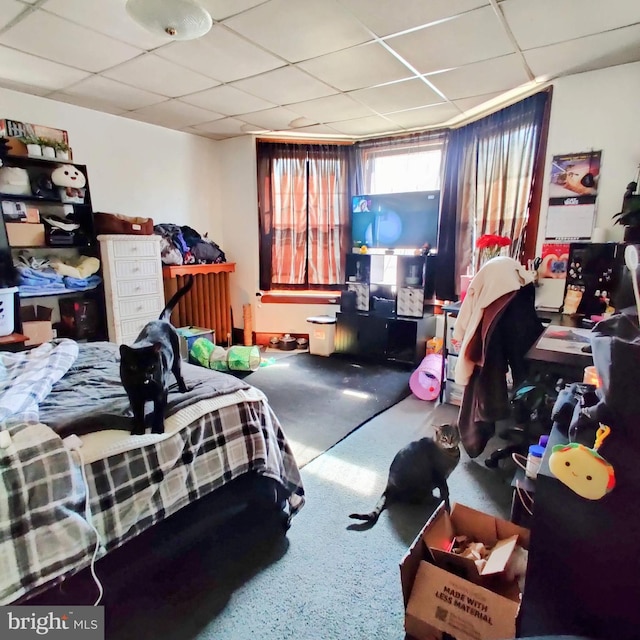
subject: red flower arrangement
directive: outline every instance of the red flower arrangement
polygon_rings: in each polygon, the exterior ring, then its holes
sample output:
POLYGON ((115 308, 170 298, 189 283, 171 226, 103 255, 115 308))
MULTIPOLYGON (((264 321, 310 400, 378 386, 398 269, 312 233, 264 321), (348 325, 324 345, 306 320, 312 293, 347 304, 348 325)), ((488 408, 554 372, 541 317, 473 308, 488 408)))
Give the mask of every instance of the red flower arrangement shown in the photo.
POLYGON ((481 263, 500 255, 502 248, 511 244, 511 239, 507 237, 494 234, 484 234, 477 239, 476 246, 480 251, 480 259, 481 263))
POLYGON ((494 234, 485 234, 477 239, 476 243, 476 247, 480 249, 486 249, 493 248, 495 249, 510 245, 512 241, 507 237, 494 234))

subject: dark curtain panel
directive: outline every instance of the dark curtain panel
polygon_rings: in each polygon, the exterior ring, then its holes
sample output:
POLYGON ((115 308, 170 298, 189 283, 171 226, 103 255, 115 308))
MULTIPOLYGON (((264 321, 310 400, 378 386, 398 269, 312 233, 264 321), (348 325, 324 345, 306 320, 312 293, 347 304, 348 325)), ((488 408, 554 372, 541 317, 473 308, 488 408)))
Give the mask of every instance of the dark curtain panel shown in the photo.
POLYGON ((503 234, 512 238, 511 255, 519 256, 528 221, 535 167, 542 161, 540 140, 549 94, 545 90, 482 119, 450 132, 445 154, 438 259, 438 271, 436 277, 436 296, 441 299, 453 299, 457 295, 459 278, 473 262, 475 237, 487 233, 503 234))
POLYGON ((435 296, 442 300, 451 300, 456 298, 456 268, 459 213, 459 200, 461 196, 461 180, 464 155, 474 137, 472 131, 464 127, 450 131, 445 149, 444 162, 438 242, 438 253, 435 280, 435 296))

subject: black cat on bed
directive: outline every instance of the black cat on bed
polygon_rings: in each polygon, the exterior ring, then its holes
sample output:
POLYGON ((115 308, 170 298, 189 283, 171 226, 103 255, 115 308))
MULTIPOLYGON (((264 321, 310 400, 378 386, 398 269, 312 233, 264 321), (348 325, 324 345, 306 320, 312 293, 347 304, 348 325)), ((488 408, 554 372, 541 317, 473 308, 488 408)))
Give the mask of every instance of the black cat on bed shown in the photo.
POLYGON ((171 313, 178 302, 193 286, 193 276, 189 280, 169 301, 161 313, 158 320, 151 321, 144 327, 134 343, 130 346, 120 345, 121 360, 120 369, 121 381, 129 399, 133 413, 133 422, 132 435, 140 435, 145 432, 144 411, 146 402, 153 401, 152 433, 164 433, 164 413, 166 408, 170 376, 172 372, 177 380, 179 390, 185 394, 188 390, 181 374, 181 365, 179 339, 178 333, 168 320, 171 313))

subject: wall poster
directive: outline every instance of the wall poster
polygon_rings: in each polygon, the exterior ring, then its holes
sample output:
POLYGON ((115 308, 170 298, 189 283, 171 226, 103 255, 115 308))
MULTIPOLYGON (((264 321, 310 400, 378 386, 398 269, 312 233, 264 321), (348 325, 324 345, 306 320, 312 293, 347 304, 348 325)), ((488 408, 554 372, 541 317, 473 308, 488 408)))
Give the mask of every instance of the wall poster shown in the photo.
POLYGON ((586 152, 558 155, 553 156, 552 160, 548 207, 545 232, 545 240, 588 240, 592 236, 596 210, 596 202, 601 166, 601 151, 586 152))

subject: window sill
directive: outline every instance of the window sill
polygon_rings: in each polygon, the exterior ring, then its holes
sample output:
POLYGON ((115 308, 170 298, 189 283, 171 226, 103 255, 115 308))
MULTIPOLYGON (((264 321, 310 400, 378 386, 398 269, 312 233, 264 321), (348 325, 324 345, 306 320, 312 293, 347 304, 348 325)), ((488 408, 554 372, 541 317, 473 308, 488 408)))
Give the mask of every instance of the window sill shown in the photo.
POLYGON ((267 304, 339 304, 340 300, 340 291, 325 292, 321 291, 269 291, 263 292, 260 298, 260 302, 267 304))

